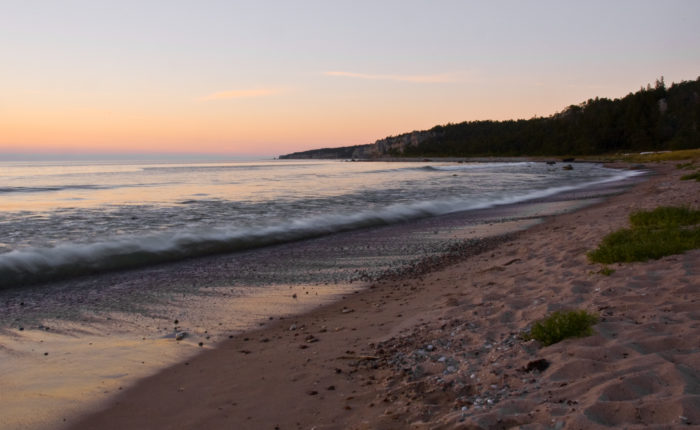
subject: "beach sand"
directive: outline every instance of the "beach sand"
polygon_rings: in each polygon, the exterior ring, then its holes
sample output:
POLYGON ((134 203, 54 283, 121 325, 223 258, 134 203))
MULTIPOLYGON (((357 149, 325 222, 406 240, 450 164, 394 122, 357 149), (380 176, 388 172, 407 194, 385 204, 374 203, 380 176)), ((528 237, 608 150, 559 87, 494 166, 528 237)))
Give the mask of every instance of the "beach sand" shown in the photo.
POLYGON ((585 256, 605 234, 625 226, 631 211, 666 205, 700 206, 700 182, 678 180, 684 172, 670 163, 652 166, 658 173, 625 193, 576 212, 559 215, 505 240, 494 240, 481 247, 478 254, 415 271, 379 281, 364 290, 299 316, 270 321, 263 328, 242 333, 140 382, 109 399, 103 410, 66 423, 72 429, 311 429, 504 428, 521 425, 531 428, 668 428, 700 425, 700 249, 644 263, 610 265, 616 271, 609 276, 598 273, 602 266, 590 263, 585 256), (567 340, 545 348, 518 335, 534 321, 558 309, 585 309, 601 316, 592 337, 567 340))

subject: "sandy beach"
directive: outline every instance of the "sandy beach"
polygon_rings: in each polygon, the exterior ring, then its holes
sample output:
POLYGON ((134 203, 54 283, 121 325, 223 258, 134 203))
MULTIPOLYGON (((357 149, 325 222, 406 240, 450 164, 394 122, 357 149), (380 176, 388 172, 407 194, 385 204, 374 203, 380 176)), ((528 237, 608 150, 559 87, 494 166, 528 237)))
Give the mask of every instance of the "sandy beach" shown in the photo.
POLYGON ((616 271, 607 277, 599 272, 602 266, 588 262, 586 255, 604 235, 626 225, 630 212, 666 205, 700 206, 700 182, 678 180, 684 172, 671 163, 650 166, 658 173, 625 193, 576 212, 555 216, 529 230, 483 244, 475 255, 466 255, 457 261, 435 262, 410 273, 372 283, 368 288, 300 316, 269 321, 264 327, 237 335, 196 356, 145 379, 108 400, 101 411, 65 423, 70 429, 190 429, 194 428, 291 429, 508 428, 683 428, 700 422, 700 249, 648 262, 610 265, 616 271), (520 333, 544 315, 559 309, 585 309, 601 316, 592 337, 567 340, 548 347, 520 339, 520 333))

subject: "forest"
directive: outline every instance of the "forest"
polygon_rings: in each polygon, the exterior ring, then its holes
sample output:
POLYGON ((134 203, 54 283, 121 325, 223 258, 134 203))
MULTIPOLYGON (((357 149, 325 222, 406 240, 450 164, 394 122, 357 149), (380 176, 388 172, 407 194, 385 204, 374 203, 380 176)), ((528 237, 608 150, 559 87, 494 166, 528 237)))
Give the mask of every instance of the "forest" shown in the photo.
POLYGON ((300 152, 279 158, 349 158, 353 156, 361 158, 378 157, 440 157, 571 155, 586 155, 614 153, 688 149, 700 147, 700 77, 694 81, 684 81, 667 87, 662 76, 656 82, 618 99, 596 98, 574 105, 548 117, 502 121, 473 121, 436 126, 426 131, 409 133, 380 140, 374 144, 300 152), (412 134, 421 137, 412 139, 410 144, 390 144, 394 142, 407 142, 412 134))

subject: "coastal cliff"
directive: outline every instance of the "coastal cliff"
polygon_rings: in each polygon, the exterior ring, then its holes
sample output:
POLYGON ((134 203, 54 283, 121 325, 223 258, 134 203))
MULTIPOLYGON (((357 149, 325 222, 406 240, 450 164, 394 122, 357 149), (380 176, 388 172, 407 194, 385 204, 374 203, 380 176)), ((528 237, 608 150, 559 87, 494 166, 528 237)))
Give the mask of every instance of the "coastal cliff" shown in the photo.
POLYGON ((371 144, 367 144, 334 148, 325 148, 299 152, 283 155, 278 158, 282 159, 372 159, 390 156, 400 156, 404 154, 409 147, 416 147, 422 143, 430 139, 438 138, 443 134, 432 129, 427 131, 414 131, 396 136, 392 136, 380 139, 371 144))

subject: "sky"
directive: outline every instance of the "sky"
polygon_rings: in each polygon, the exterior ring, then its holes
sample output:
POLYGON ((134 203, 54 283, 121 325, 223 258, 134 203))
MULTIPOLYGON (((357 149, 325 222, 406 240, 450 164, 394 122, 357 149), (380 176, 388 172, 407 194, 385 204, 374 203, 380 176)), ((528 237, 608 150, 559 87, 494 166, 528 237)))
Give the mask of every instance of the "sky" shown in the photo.
POLYGON ((663 76, 667 84, 700 77, 700 0, 478 1, 351 0, 294 1, 64 0, 0 0, 0 154, 207 154, 272 156, 309 149, 370 143, 384 137, 452 122, 514 119, 547 116, 592 97, 622 97, 663 76))

